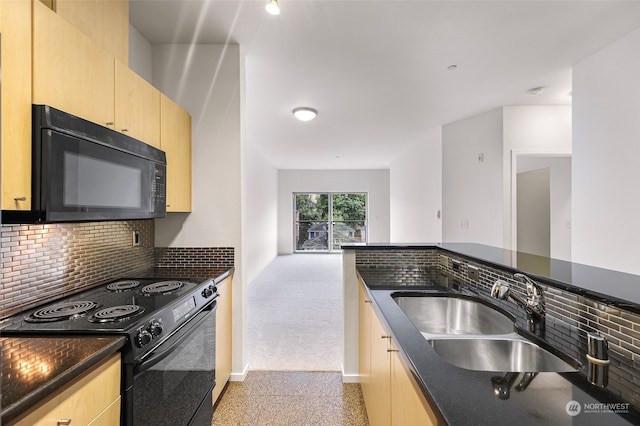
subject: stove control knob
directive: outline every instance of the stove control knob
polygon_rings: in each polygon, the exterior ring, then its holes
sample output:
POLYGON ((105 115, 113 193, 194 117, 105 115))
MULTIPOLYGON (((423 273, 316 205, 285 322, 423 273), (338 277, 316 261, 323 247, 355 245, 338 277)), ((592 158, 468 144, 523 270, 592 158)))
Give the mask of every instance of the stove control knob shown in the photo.
POLYGON ((209 286, 202 291, 202 295, 204 298, 208 298, 212 296, 214 292, 213 291, 209 286))
POLYGON ((162 323, 158 321, 152 321, 149 327, 149 331, 152 336, 155 337, 159 336, 162 333, 163 329, 162 323))
POLYGON ((136 345, 141 348, 142 347, 149 343, 152 339, 152 335, 149 331, 145 330, 140 330, 137 335, 135 341, 136 339, 136 345))

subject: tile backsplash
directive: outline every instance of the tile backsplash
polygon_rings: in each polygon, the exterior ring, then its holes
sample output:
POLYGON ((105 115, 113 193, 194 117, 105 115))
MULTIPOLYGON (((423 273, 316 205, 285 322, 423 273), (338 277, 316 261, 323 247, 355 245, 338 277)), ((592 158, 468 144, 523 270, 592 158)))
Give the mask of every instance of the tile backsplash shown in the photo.
POLYGON ((4 318, 47 301, 125 276, 133 276, 154 266, 154 220, 139 220, 135 221, 119 221, 25 225, 6 225, 1 228, 0 241, 1 261, 0 318, 4 318), (133 246, 133 231, 139 233, 139 245, 133 246))
MULTIPOLYGON (((640 315, 602 302, 555 287, 549 283, 539 281, 544 290, 547 308, 545 340, 558 349, 580 361, 583 366, 582 373, 586 372, 586 349, 587 333, 595 333, 604 336, 608 342, 610 359, 608 391, 633 405, 636 409, 640 409, 640 315)), ((487 265, 470 258, 434 249, 422 249, 422 253, 416 249, 391 249, 387 250, 356 250, 356 267, 369 270, 375 268, 382 270, 391 268, 398 269, 405 267, 413 270, 417 267, 436 268, 447 279, 438 281, 457 288, 464 292, 475 294, 488 298, 493 284, 497 279, 507 280, 521 295, 525 292, 524 284, 514 279, 512 271, 487 265)), ((519 325, 526 328, 526 314, 512 303, 493 300, 516 317, 519 325)), ((419 283, 405 283, 400 279, 400 285, 419 285, 419 283)))
POLYGON ((116 221, 27 225, 4 225, 0 231, 1 277, 0 298, 0 320, 49 301, 109 282, 119 278, 148 276, 153 269, 181 278, 184 268, 189 268, 190 277, 195 273, 201 279, 234 266, 234 247, 154 248, 154 220, 134 220, 129 221, 116 221), (134 232, 138 234, 134 245, 134 232))

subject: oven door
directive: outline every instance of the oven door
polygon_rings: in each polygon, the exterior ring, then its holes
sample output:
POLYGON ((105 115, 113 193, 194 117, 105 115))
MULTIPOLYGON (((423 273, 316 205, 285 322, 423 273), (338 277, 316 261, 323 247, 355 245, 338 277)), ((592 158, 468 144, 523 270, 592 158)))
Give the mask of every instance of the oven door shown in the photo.
POLYGON ((215 384, 215 318, 216 302, 194 317, 166 341, 153 350, 134 371, 133 402, 133 417, 135 426, 183 425, 198 426, 202 425, 211 426, 213 412, 211 392, 215 384))

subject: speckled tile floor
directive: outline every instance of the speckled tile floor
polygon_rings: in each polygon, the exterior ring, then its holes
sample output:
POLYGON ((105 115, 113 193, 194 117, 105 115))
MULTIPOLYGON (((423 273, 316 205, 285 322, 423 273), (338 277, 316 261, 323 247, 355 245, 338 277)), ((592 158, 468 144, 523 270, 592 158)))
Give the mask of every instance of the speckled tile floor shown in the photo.
POLYGON ((334 372, 254 371, 250 371, 244 382, 230 382, 224 392, 215 409, 212 426, 232 425, 241 426, 274 426, 278 425, 295 426, 317 425, 367 426, 368 422, 359 384, 343 384, 340 373, 334 372))

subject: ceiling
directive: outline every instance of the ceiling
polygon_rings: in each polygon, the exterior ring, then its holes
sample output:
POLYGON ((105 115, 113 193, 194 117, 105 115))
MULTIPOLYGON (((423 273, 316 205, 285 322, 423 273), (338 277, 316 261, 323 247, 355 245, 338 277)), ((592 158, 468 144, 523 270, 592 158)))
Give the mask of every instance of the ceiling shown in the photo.
POLYGON ((506 105, 571 104, 571 66, 640 26, 640 1, 461 1, 397 0, 377 1, 355 0, 280 0, 281 15, 272 17, 264 11, 265 0, 130 0, 130 23, 152 44, 180 43, 239 44, 245 63, 245 140, 279 169, 371 169, 388 168, 391 161, 422 141, 441 125, 506 105), (293 118, 292 109, 301 106, 314 107, 320 112, 315 120, 303 124, 293 118), (541 94, 532 97, 526 91, 539 86, 546 88, 541 94), (457 64, 455 71, 447 68, 457 64))

